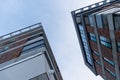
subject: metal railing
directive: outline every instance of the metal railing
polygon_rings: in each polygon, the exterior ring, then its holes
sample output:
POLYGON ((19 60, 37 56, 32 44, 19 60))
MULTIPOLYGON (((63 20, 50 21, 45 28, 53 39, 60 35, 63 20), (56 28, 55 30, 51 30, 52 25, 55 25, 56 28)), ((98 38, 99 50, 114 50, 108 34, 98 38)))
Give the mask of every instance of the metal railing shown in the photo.
POLYGON ((0 36, 0 40, 7 39, 8 38, 16 35, 30 30, 41 26, 43 25, 40 23, 36 23, 36 24, 26 27, 16 31, 6 34, 2 36, 0 36))
POLYGON ((110 2, 116 1, 120 1, 118 0, 106 0, 96 3, 93 4, 82 8, 78 9, 72 12, 75 12, 75 14, 88 10, 93 8, 101 6, 110 2))

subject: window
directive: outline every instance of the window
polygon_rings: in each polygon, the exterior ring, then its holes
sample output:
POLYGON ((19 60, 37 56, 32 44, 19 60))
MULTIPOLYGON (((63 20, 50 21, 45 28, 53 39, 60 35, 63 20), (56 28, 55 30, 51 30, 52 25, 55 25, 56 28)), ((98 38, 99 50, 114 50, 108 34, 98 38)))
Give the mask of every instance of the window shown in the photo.
POLYGON ((32 51, 36 49, 44 47, 44 41, 43 40, 39 40, 39 41, 34 42, 27 45, 23 48, 22 54, 25 53, 32 51))
POLYGON ((113 66, 114 66, 114 62, 104 57, 104 60, 113 66))
POLYGON ((120 42, 117 42, 117 51, 120 52, 120 42))
POLYGON ((87 16, 85 18, 84 16, 85 22, 85 24, 89 24, 89 20, 87 16))
POLYGON ((115 14, 117 15, 114 15, 114 20, 115 30, 120 30, 120 15, 119 14, 115 14))
POLYGON ((88 63, 92 64, 92 61, 89 50, 85 48, 85 52, 87 61, 88 63))
POLYGON ((87 42, 83 42, 85 48, 88 49, 88 45, 87 42))
POLYGON ((103 24, 101 14, 96 14, 96 19, 97 27, 99 28, 103 28, 103 24))
POLYGON ((95 51, 92 52, 95 53, 98 57, 100 55, 99 52, 95 51))
POLYGON ((97 27, 100 28, 107 28, 108 27, 108 23, 107 16, 104 14, 96 14, 96 19, 97 27))
POLYGON ((104 28, 108 28, 108 24, 107 15, 102 14, 103 26, 104 28))
POLYGON ((88 63, 92 64, 92 61, 90 56, 88 55, 86 55, 87 61, 88 63))
POLYGON ((87 62, 91 65, 93 64, 92 61, 91 55, 90 54, 89 49, 86 38, 83 26, 81 25, 79 25, 79 29, 82 42, 84 50, 86 57, 87 62))
POLYGON ((76 21, 79 25, 80 24, 82 23, 81 18, 82 17, 76 17, 76 21))
POLYGON ((27 40, 29 41, 39 37, 43 35, 40 33, 36 33, 38 34, 32 34, 30 38, 27 40))
POLYGON ((94 24, 93 18, 94 16, 93 15, 89 15, 89 19, 90 25, 92 27, 96 26, 94 24))
POLYGON ((107 72, 108 71, 113 77, 116 77, 116 74, 107 68, 105 68, 107 72))
POLYGON ((84 31, 84 30, 83 26, 79 25, 80 34, 85 34, 84 31))
POLYGON ((113 47, 111 45, 111 44, 110 40, 102 36, 100 36, 100 43, 105 46, 109 48, 113 47))
POLYGON ((95 60, 97 64, 101 66, 102 64, 97 60, 95 60))
POLYGON ((83 34, 81 34, 82 39, 86 39, 86 36, 83 34))
POLYGON ((6 46, 0 49, 0 53, 1 53, 8 50, 9 48, 9 46, 6 46))
POLYGON ((80 31, 84 31, 84 29, 82 25, 79 25, 79 29, 80 31))
POLYGON ((96 38, 95 34, 91 33, 89 33, 90 39, 91 40, 95 42, 96 42, 96 38))

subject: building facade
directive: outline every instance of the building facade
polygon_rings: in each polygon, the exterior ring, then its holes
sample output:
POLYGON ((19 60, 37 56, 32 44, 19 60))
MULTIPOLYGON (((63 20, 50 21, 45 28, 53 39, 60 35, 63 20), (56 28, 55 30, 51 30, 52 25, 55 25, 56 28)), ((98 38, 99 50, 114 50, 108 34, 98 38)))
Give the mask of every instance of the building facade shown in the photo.
POLYGON ((3 80, 63 80, 60 72, 53 54, 49 44, 42 26, 41 23, 37 23, 37 24, 32 25, 22 29, 16 31, 2 36, 0 38, 0 79, 3 80))
POLYGON ((71 12, 75 26, 75 27, 80 45, 81 49, 84 59, 85 64, 86 64, 91 71, 96 75, 100 75, 104 80, 120 80, 120 0, 105 0, 85 7, 71 12))

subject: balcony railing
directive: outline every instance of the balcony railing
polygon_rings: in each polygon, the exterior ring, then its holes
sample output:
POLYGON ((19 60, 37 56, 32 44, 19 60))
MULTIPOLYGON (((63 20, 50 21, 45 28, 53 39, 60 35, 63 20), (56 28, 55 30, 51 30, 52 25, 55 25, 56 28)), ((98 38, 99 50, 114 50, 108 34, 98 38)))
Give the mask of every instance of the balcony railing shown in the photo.
POLYGON ((41 27, 43 25, 40 23, 36 23, 36 24, 29 26, 19 30, 12 32, 2 36, 0 36, 0 40, 7 39, 8 38, 16 35, 30 30, 38 27, 41 27))
POLYGON ((120 0, 106 0, 96 3, 93 4, 82 8, 78 9, 72 12, 75 12, 75 14, 88 10, 94 8, 107 4, 111 2, 118 1, 120 0))

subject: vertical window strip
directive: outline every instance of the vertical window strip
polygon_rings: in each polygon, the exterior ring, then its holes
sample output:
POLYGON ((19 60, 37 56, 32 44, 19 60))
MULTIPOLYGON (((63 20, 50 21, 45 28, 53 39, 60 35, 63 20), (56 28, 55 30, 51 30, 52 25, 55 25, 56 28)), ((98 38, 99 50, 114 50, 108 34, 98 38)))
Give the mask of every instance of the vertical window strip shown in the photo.
POLYGON ((93 27, 95 26, 93 20, 93 15, 89 15, 88 18, 89 18, 90 26, 93 27))
POLYGON ((83 44, 84 48, 83 46, 86 57, 87 62, 91 65, 93 64, 92 61, 92 59, 90 53, 88 49, 88 46, 85 34, 84 29, 82 25, 79 25, 79 29, 81 37, 82 43, 83 41, 83 44))

